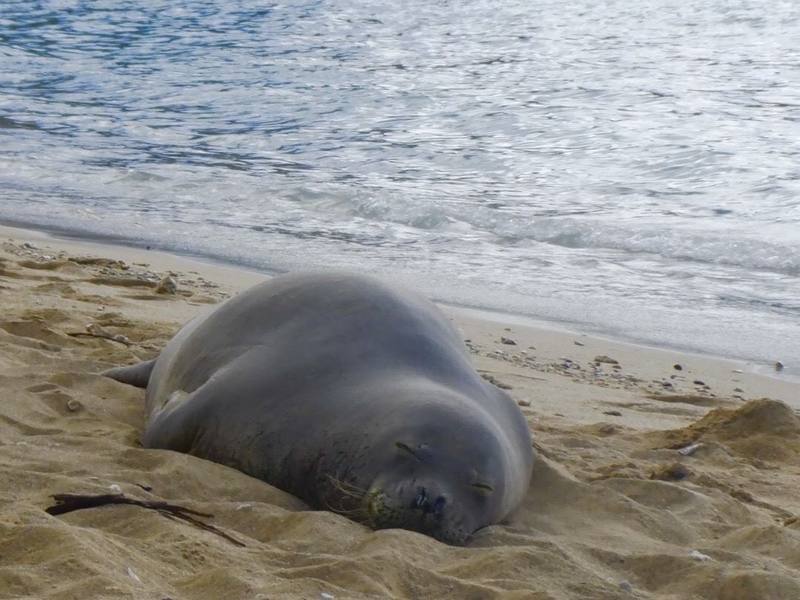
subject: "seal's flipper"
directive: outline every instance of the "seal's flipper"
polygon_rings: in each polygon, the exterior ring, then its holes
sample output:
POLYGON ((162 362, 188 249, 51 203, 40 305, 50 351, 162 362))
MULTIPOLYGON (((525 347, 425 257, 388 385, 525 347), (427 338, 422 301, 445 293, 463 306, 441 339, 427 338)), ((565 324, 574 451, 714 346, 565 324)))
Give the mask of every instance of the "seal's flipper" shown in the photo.
POLYGON ((114 379, 123 383, 146 389, 147 387, 151 373, 157 359, 154 359, 130 366, 113 368, 103 372, 102 375, 114 379))

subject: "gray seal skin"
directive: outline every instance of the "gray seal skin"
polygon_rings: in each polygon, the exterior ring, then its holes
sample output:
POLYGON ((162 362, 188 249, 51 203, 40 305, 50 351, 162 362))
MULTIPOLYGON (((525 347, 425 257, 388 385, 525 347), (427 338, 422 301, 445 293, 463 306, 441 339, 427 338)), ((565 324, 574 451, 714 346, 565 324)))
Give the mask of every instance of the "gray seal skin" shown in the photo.
POLYGON ((464 544, 474 531, 504 519, 522 500, 529 484, 534 457, 529 427, 517 404, 502 391, 484 381, 471 364, 460 337, 437 307, 422 297, 369 277, 344 273, 301 273, 278 276, 246 291, 184 326, 155 360, 106 372, 110 378, 147 388, 144 446, 187 453, 231 466, 299 497, 315 508, 332 510, 377 529, 395 527, 418 531, 450 544, 464 544))

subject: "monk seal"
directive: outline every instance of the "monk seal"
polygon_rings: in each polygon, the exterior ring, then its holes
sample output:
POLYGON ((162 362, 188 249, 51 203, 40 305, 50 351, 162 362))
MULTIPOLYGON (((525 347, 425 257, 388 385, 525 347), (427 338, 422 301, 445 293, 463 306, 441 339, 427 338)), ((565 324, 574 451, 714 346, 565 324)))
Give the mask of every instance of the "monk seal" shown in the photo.
POLYGON ((375 528, 401 528, 422 532, 448 544, 463 545, 476 530, 504 519, 521 501, 528 487, 534 458, 530 430, 518 406, 506 393, 484 381, 472 366, 462 340, 439 309, 427 299, 370 277, 345 273, 300 273, 277 276, 244 292, 185 325, 154 360, 105 372, 114 379, 146 388, 146 424, 142 440, 144 447, 175 450, 231 466, 299 497, 315 508, 332 510, 375 528))

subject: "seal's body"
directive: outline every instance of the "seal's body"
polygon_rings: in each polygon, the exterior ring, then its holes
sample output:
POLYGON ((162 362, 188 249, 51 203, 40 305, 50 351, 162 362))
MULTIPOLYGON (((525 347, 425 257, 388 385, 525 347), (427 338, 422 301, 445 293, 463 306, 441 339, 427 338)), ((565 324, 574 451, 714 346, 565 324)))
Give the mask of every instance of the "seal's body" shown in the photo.
POLYGON ((528 487, 533 460, 530 432, 517 404, 505 393, 484 381, 472 366, 460 338, 437 307, 425 299, 368 277, 346 274, 303 273, 280 276, 252 288, 184 326, 155 361, 106 373, 117 380, 146 387, 147 419, 143 440, 145 447, 172 449, 229 465, 300 497, 312 506, 341 513, 377 528, 399 527, 419 531, 449 543, 463 543, 477 529, 499 521, 520 503, 528 487))

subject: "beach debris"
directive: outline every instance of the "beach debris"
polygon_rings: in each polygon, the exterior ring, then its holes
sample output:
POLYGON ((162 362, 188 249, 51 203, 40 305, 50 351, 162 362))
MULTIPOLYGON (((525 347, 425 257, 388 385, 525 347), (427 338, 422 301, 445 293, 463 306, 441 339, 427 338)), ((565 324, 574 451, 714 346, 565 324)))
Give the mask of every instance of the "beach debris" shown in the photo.
POLYGON ((129 577, 138 583, 142 583, 141 580, 138 576, 129 565, 127 568, 127 573, 129 577))
POLYGON ((774 367, 776 371, 781 371, 784 369, 784 365, 782 362, 778 361, 777 360, 774 366, 774 367))
POLYGON ((125 504, 155 510, 167 518, 176 518, 219 536, 233 544, 239 547, 245 547, 244 543, 218 528, 202 521, 196 517, 213 518, 213 515, 162 501, 141 500, 125 496, 124 494, 56 494, 51 497, 56 501, 56 504, 45 509, 48 514, 56 516, 79 510, 117 504, 125 504))
POLYGON ((676 364, 673 365, 673 369, 679 371, 683 370, 683 369, 682 365, 676 363, 676 364))
POLYGON ((739 374, 743 373, 743 370, 739 369, 735 369, 731 372, 739 374))
POLYGON ((614 410, 610 410, 608 411, 604 411, 603 414, 613 416, 622 416, 622 414, 620 411, 614 410))
POLYGON ((704 446, 704 443, 697 442, 688 445, 684 447, 677 449, 678 453, 684 456, 690 456, 694 454, 698 449, 704 446))
POLYGON ((619 363, 618 361, 606 355, 599 355, 594 358, 594 363, 602 363, 614 365, 618 365, 619 363))
POLYGON ((508 390, 513 389, 513 387, 500 381, 492 375, 488 373, 481 373, 481 377, 493 385, 501 389, 508 390))
POLYGON ((133 345, 126 336, 119 334, 113 334, 104 329, 96 323, 90 323, 85 326, 87 332, 68 332, 67 335, 74 337, 94 337, 114 341, 127 346, 133 345))
POLYGON ((713 560, 712 557, 697 550, 693 550, 689 552, 689 557, 695 560, 700 562, 704 562, 713 560))
POLYGON ((532 406, 531 405, 531 401, 529 400, 518 400, 517 402, 519 406, 526 407, 532 406))
POLYGON ((115 494, 120 494, 123 492, 122 491, 121 487, 117 484, 111 484, 109 487, 110 491, 115 494))
POLYGON ((332 594, 325 592, 321 592, 320 595, 320 600, 334 600, 335 596, 332 594))
POLYGON ((577 346, 585 346, 585 344, 579 341, 576 340, 572 343, 577 346))
POLYGON ((516 341, 510 338, 504 336, 500 338, 500 342, 503 344, 508 345, 517 345, 516 341))
POLYGON ((745 391, 737 386, 733 391, 735 392, 742 393, 745 391))

